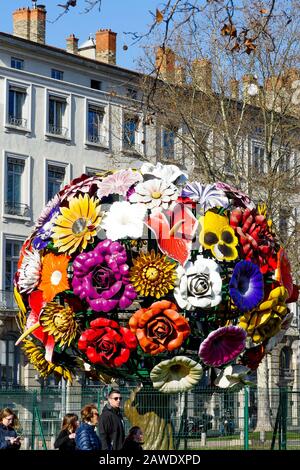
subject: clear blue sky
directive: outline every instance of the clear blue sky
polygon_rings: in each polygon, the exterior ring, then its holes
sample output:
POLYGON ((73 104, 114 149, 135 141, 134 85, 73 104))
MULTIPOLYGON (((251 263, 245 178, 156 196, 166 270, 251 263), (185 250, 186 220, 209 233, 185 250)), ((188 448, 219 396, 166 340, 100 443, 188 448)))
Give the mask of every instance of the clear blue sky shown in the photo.
MULTIPOLYGON (((137 32, 141 33, 145 32, 152 19, 149 10, 155 12, 156 7, 160 5, 160 0, 102 0, 102 6, 100 11, 96 8, 87 14, 80 14, 83 10, 84 0, 77 0, 78 7, 74 8, 70 8, 69 12, 61 17, 57 22, 50 23, 64 10, 56 5, 59 3, 66 3, 66 0, 39 0, 37 4, 45 4, 47 11, 47 31, 46 40, 47 44, 58 47, 65 48, 65 39, 69 34, 74 33, 79 39, 79 44, 83 43, 88 37, 90 33, 95 33, 96 30, 102 28, 109 28, 118 33, 117 38, 117 65, 131 69, 137 69, 135 62, 137 57, 142 55, 143 51, 139 45, 134 46, 130 46, 132 40, 123 32, 137 32), (127 51, 123 50, 123 44, 127 44, 129 47, 127 51)), ((12 23, 12 13, 16 8, 32 6, 31 0, 0 0, 0 31, 8 33, 12 33, 13 28, 12 23)))

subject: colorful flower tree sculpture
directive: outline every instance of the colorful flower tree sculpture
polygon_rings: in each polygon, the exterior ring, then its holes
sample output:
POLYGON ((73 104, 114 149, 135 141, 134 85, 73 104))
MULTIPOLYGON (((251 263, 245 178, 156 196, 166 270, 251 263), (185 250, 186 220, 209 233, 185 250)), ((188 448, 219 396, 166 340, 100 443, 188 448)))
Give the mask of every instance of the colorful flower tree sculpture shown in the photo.
POLYGON ((247 195, 226 183, 204 184, 187 181, 187 176, 175 166, 144 164, 140 170, 126 169, 111 171, 90 177, 84 175, 74 180, 57 194, 45 207, 31 235, 22 248, 15 278, 15 297, 19 308, 18 321, 22 334, 18 340, 33 365, 43 377, 52 373, 70 380, 78 370, 91 374, 94 378, 106 376, 152 383, 154 388, 164 393, 184 392, 200 383, 203 375, 210 378, 210 384, 223 388, 240 387, 248 383, 249 375, 284 334, 292 318, 288 303, 296 300, 298 292, 293 283, 290 265, 286 253, 279 243, 265 212, 255 205, 247 195))

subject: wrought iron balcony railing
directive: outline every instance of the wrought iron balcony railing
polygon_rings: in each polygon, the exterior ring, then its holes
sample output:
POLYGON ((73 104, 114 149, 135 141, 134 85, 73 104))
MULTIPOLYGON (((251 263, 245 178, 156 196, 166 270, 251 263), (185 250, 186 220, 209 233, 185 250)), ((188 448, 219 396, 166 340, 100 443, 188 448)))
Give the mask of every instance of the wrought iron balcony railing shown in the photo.
POLYGON ((67 136, 68 130, 66 127, 63 127, 55 126, 51 124, 49 124, 49 133, 53 135, 65 137, 67 136))
POLYGON ((0 290, 0 310, 17 310, 17 306, 14 299, 13 291, 8 291, 0 290))
POLYGON ((96 144, 105 145, 107 144, 107 140, 106 137, 101 134, 95 133, 89 133, 88 136, 88 142, 91 143, 96 144))
POLYGON ((15 202, 8 201, 6 202, 5 203, 5 214, 15 215, 20 216, 26 217, 30 217, 31 215, 30 207, 26 204, 15 202))
POLYGON ((27 119, 18 117, 13 115, 9 115, 8 120, 8 122, 10 125, 22 128, 27 128, 27 119))

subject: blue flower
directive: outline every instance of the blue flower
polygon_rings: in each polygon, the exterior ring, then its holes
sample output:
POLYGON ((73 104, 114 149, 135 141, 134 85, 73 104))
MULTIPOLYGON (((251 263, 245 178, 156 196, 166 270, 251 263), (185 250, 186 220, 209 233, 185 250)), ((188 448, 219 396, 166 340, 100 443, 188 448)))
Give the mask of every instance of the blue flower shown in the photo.
POLYGON ((252 262, 246 261, 239 261, 236 265, 233 271, 232 277, 229 284, 229 291, 231 297, 238 309, 242 312, 246 312, 251 310, 257 306, 263 299, 264 290, 263 287, 264 284, 262 275, 258 266, 252 262))
POLYGON ((52 230, 54 222, 59 213, 59 209, 58 207, 54 207, 49 213, 47 217, 45 218, 44 223, 38 230, 35 235, 35 237, 33 240, 32 244, 34 248, 39 250, 45 248, 48 244, 50 240, 50 238, 52 234, 52 230))

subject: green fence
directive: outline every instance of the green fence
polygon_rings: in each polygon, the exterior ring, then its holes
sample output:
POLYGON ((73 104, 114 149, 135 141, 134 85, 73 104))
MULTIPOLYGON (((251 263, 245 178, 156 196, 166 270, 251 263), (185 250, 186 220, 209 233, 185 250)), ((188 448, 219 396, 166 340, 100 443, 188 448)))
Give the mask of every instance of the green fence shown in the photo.
MULTIPOLYGON (((174 448, 182 450, 223 449, 282 449, 300 449, 300 391, 292 391, 288 389, 257 390, 256 388, 246 388, 239 392, 229 392, 216 389, 195 389, 190 392, 174 395, 167 395, 144 388, 137 395, 134 403, 141 415, 149 411, 154 411, 164 420, 171 423, 174 448)), ((53 449, 53 443, 59 432, 63 416, 68 412, 76 412, 80 417, 80 410, 86 403, 95 403, 101 413, 109 387, 102 385, 84 388, 78 387, 65 387, 61 388, 49 387, 42 389, 18 389, 0 390, 0 408, 9 407, 15 411, 21 423, 22 449, 53 449)), ((120 387, 124 401, 128 399, 134 386, 120 387)), ((126 432, 131 425, 125 417, 126 432)))

